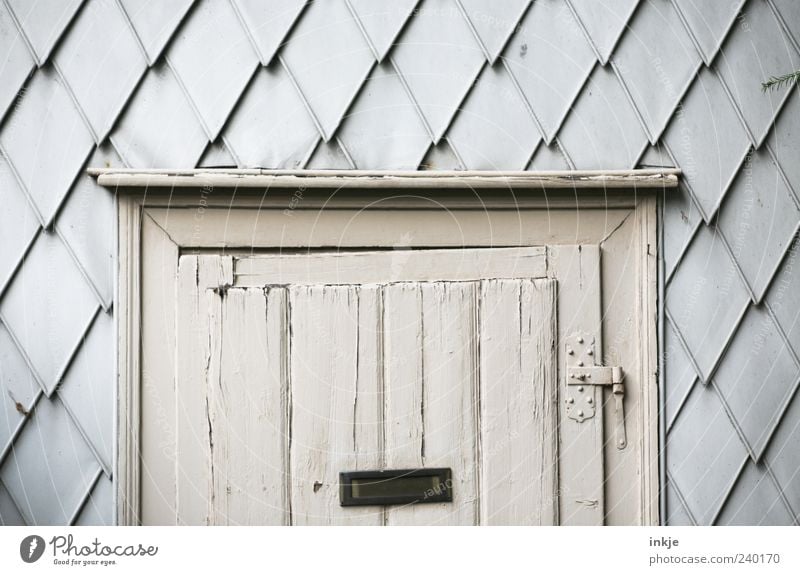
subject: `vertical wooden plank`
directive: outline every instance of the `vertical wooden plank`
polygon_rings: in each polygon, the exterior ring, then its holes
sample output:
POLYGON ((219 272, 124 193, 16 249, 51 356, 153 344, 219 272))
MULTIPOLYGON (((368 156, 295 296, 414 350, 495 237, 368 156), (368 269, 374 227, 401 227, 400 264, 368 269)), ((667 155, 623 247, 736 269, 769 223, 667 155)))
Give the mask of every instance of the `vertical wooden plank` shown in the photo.
MULTIPOLYGON (((596 352, 602 357, 601 301, 600 286, 600 250, 598 245, 580 245, 576 246, 553 246, 548 248, 548 271, 558 282, 558 337, 557 348, 559 367, 559 427, 560 431, 559 446, 560 525, 602 525, 604 521, 604 501, 603 410, 598 408, 594 416, 580 423, 567 417, 566 411, 565 344, 567 336, 579 332, 594 334, 596 352)), ((592 393, 594 404, 601 405, 602 391, 598 386, 587 386, 587 393, 592 393)))
POLYGON ((556 332, 556 282, 552 280, 491 280, 481 282, 480 313, 480 386, 481 465, 480 524, 485 525, 556 525, 558 520, 557 399, 557 367, 555 350, 556 332))
MULTIPOLYGON (((383 302, 384 418, 384 462, 386 468, 419 468, 424 465, 423 450, 424 429, 423 416, 424 412, 423 385, 423 356, 422 291, 419 283, 405 283, 390 284, 384 288, 383 302)), ((385 524, 413 524, 417 518, 417 506, 399 507, 386 507, 384 519, 385 524)))
POLYGON ((347 525, 380 525, 383 511, 378 507, 341 507, 339 501, 339 473, 343 471, 378 468, 381 459, 379 351, 380 333, 380 288, 376 286, 319 286, 290 287, 291 330, 290 368, 291 378, 291 443, 290 456, 292 523, 299 525, 324 524, 347 525))
POLYGON ((209 470, 211 487, 210 523, 220 525, 284 525, 288 519, 285 483, 286 443, 285 432, 285 406, 286 382, 284 365, 286 353, 286 304, 285 289, 276 288, 265 291, 259 288, 231 289, 213 296, 219 301, 218 311, 211 305, 212 331, 211 365, 208 392, 208 437, 211 465, 209 470))
POLYGON ((210 305, 218 305, 216 294, 208 293, 210 288, 231 283, 232 277, 232 262, 230 257, 211 255, 185 255, 180 258, 178 274, 177 325, 176 348, 176 435, 177 449, 176 466, 177 488, 176 523, 180 525, 205 525, 210 520, 208 516, 210 488, 210 453, 208 419, 208 397, 207 390, 210 358, 210 305))
POLYGON ((384 353, 386 364, 386 463, 389 468, 452 467, 453 502, 448 504, 427 504, 386 508, 386 524, 435 524, 472 525, 477 523, 477 433, 475 403, 478 371, 477 360, 477 282, 436 282, 395 284, 385 287, 384 353))
POLYGON ((164 231, 145 213, 142 217, 141 247, 142 260, 141 323, 144 327, 141 334, 141 356, 143 360, 140 384, 140 415, 142 423, 140 433, 141 457, 141 491, 140 504, 141 522, 145 525, 173 525, 176 517, 176 487, 175 462, 177 454, 175 419, 175 337, 178 248, 164 231))
MULTIPOLYGON (((659 445, 658 354, 658 250, 657 196, 652 195, 639 200, 635 211, 639 230, 638 254, 639 266, 637 277, 640 296, 637 314, 637 338, 642 344, 640 368, 642 411, 640 431, 642 439, 641 458, 642 479, 641 502, 642 511, 640 524, 656 526, 660 524, 661 513, 659 507, 661 489, 659 459, 661 450, 659 445)), ((632 413, 631 406, 626 406, 627 413, 632 413)))
POLYGON ((117 439, 116 463, 114 471, 114 482, 116 486, 116 502, 113 524, 126 526, 137 525, 141 522, 141 473, 142 455, 140 438, 141 418, 140 370, 141 366, 141 310, 140 291, 142 283, 140 257, 141 210, 135 197, 120 194, 118 198, 118 269, 117 288, 114 313, 117 325, 117 373, 118 381, 116 413, 114 432, 117 439))

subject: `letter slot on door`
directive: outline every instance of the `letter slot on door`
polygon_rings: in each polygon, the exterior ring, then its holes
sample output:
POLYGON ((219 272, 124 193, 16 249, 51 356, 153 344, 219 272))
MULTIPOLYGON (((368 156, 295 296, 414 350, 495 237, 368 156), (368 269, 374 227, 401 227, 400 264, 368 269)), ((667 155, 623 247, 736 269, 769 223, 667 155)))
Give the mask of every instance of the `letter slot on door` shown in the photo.
POLYGON ((433 468, 429 469, 408 469, 340 472, 340 502, 342 506, 379 505, 452 502, 452 481, 450 468, 433 468))

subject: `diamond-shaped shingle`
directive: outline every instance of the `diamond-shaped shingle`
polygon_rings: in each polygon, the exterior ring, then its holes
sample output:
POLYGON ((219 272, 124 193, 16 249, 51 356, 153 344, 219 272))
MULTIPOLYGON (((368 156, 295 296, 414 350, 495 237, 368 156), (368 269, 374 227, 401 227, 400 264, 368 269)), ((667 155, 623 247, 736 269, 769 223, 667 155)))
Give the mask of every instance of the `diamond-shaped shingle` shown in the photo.
POLYGON ((763 149, 750 154, 731 187, 720 210, 718 225, 732 252, 756 301, 760 301, 800 222, 800 213, 791 199, 790 193, 773 160, 768 152, 763 149))
POLYGON ((744 120, 753 144, 758 147, 765 136, 774 118, 790 90, 783 88, 763 93, 761 83, 772 76, 779 76, 800 68, 800 59, 793 44, 789 41, 780 22, 766 1, 746 3, 739 22, 728 35, 714 63, 744 120))
POLYGON ((283 66, 277 61, 268 67, 259 69, 223 132, 223 137, 239 161, 240 167, 293 168, 301 167, 319 137, 316 128, 283 66))
POLYGON ((347 108, 359 90, 375 61, 373 54, 346 4, 346 0, 330 0, 326 2, 315 2, 307 8, 294 28, 286 45, 281 52, 281 58, 312 112, 326 141, 332 137, 347 108))
POLYGON ((716 74, 704 66, 681 103, 664 133, 664 141, 682 171, 682 179, 689 187, 707 223, 715 215, 723 194, 736 174, 751 144, 716 74))
POLYGON ((731 424, 713 387, 695 385, 671 430, 667 444, 669 451, 667 466, 671 478, 698 524, 709 525, 723 502, 723 497, 735 480, 740 469, 747 457, 745 448, 731 424))
POLYGON ((307 0, 233 0, 243 22, 252 37, 261 62, 265 66, 270 64, 273 58, 306 4, 307 0))
POLYGON ((758 465, 750 461, 744 468, 715 523, 717 525, 756 525, 785 526, 794 525, 794 521, 771 477, 764 466, 758 465))
POLYGON ((151 65, 155 63, 167 43, 195 0, 176 0, 164 1, 142 0, 119 0, 132 24, 148 56, 148 60, 151 65))
POLYGON ((590 45, 567 5, 553 0, 537 1, 527 12, 519 25, 519 29, 512 37, 502 55, 502 59, 520 86, 536 117, 546 140, 550 143, 596 61, 590 45))
POLYGON ((518 22, 531 3, 531 0, 514 0, 503 2, 486 2, 482 0, 457 0, 464 11, 477 36, 489 62, 493 63, 513 33, 519 31, 518 22))
POLYGON ((417 11, 405 28, 390 56, 419 108, 432 138, 436 143, 440 139, 484 64, 485 57, 464 16, 453 0, 428 0, 423 8, 417 11))
MULTIPOLYGON (((80 175, 57 219, 55 229, 63 239, 68 250, 72 253, 99 299, 106 308, 110 306, 113 298, 115 227, 115 199, 113 191, 98 185, 95 178, 84 173, 80 175)), ((125 167, 111 145, 107 143, 97 148, 87 164, 95 168, 121 168, 125 167)))
POLYGON ((54 60, 87 118, 98 143, 104 139, 146 68, 145 56, 126 18, 115 0, 94 0, 87 4, 77 17, 69 33, 56 51, 54 60))
POLYGON ((743 313, 748 302, 748 294, 715 228, 701 225, 666 289, 666 311, 670 314, 673 326, 682 338, 703 380, 707 382, 727 342, 743 313))
POLYGON ((784 340, 778 331, 770 315, 763 306, 751 306, 742 321, 714 377, 715 382, 744 438, 753 459, 758 461, 788 402, 797 380, 798 368, 784 340))
POLYGON ((52 49, 82 4, 82 0, 39 0, 35 1, 23 0, 7 0, 8 4, 13 11, 35 53, 39 65, 43 65, 47 60, 52 49))
POLYGON ((195 7, 174 37, 173 43, 167 53, 170 64, 198 111, 209 139, 214 141, 235 103, 239 98, 252 75, 259 61, 247 35, 229 0, 206 0, 195 7))
POLYGON ((37 239, 11 283, 0 304, 0 316, 30 362, 45 392, 50 394, 59 381, 83 335, 99 306, 95 297, 58 236, 52 233, 42 232, 37 239))
POLYGON ((29 525, 66 525, 77 511, 80 504, 94 481, 99 470, 99 465, 58 398, 48 399, 43 397, 36 405, 32 417, 26 424, 15 442, 14 447, 0 468, 0 478, 19 506, 19 510, 29 525))
POLYGON ((0 2, 0 120, 17 95, 20 88, 34 66, 34 62, 23 36, 15 25, 11 14, 4 3, 0 2))
POLYGON ((480 170, 521 170, 525 168, 540 139, 537 129, 529 110, 505 67, 499 65, 486 67, 460 109, 447 133, 447 139, 456 151, 467 169, 480 170))
POLYGON ((670 0, 650 0, 640 6, 629 24, 629 32, 624 35, 616 48, 612 61, 624 83, 647 129, 651 142, 656 142, 701 63, 701 58, 670 0))
POLYGON ((563 150, 577 169, 626 169, 634 166, 647 144, 647 139, 635 112, 627 99, 618 79, 611 68, 597 65, 586 83, 560 131, 558 137, 563 150))
POLYGON ((705 63, 710 64, 717 52, 723 39, 746 0, 715 0, 711 1, 701 0, 673 0, 689 31, 703 56, 705 63))
POLYGON ((419 116, 391 63, 385 61, 375 68, 349 111, 340 131, 339 136, 346 150, 358 169, 417 169, 431 142, 419 116))
POLYGON ((50 65, 38 70, 27 86, 24 94, 9 115, 0 133, 0 146, 13 167, 34 204, 42 223, 49 224, 93 146, 93 139, 85 123, 57 72, 50 65))
POLYGON ((586 33, 594 47, 600 60, 604 64, 608 61, 612 52, 624 30, 626 25, 637 5, 640 0, 566 0, 576 14, 586 33))
POLYGON ((194 167, 207 144, 208 139, 192 107, 169 66, 162 62, 149 70, 111 135, 111 139, 115 147, 128 166, 138 168, 187 168, 194 167))
POLYGON ((6 160, 0 155, 0 215, 0 275, 0 295, 31 243, 39 227, 39 222, 30 205, 25 195, 20 188, 6 160))

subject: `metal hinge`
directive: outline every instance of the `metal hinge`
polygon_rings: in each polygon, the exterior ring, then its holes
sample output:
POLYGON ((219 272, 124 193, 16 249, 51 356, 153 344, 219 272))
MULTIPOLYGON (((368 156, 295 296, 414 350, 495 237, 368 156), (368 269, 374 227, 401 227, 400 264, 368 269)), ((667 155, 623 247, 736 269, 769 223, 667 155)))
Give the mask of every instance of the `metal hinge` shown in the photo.
POLYGON ((567 384, 566 411, 568 417, 580 423, 595 416, 596 408, 594 386, 610 386, 615 400, 615 443, 618 449, 624 449, 627 444, 625 428, 623 396, 624 392, 622 367, 596 365, 595 342, 594 337, 581 333, 576 333, 569 336, 565 345, 566 359, 566 380, 567 384))

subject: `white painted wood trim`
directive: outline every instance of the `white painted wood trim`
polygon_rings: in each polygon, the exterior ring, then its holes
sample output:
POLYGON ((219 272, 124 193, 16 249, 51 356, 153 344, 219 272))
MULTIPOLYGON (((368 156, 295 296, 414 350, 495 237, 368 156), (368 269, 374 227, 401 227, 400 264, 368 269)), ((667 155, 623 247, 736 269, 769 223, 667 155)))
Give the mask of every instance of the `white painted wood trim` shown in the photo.
POLYGON ((660 474, 659 409, 658 309, 658 250, 663 248, 659 246, 657 230, 658 221, 657 212, 658 202, 656 197, 641 198, 640 206, 634 213, 638 229, 638 253, 636 259, 638 263, 638 331, 636 337, 644 351, 641 355, 640 371, 642 416, 639 420, 642 440, 640 466, 642 475, 641 488, 641 525, 660 526, 660 474))
MULTIPOLYGON (((573 200, 572 209, 553 209, 544 205, 539 209, 495 209, 493 204, 477 209, 459 209, 426 202, 425 208, 404 209, 405 218, 396 218, 398 210, 380 208, 344 209, 307 206, 305 199, 301 207, 286 215, 284 209, 232 209, 228 206, 222 207, 187 208, 147 207, 147 212, 182 249, 209 249, 242 250, 241 255, 250 255, 254 249, 280 249, 282 253, 307 252, 309 248, 336 250, 351 248, 390 248, 397 249, 426 248, 523 246, 596 243, 625 220, 636 206, 633 202, 621 209, 602 206, 602 213, 577 207, 573 200)), ((338 206, 339 193, 330 204, 338 206)), ((237 194, 237 202, 245 198, 237 194)))
POLYGON ((243 188, 389 188, 481 189, 486 188, 521 189, 527 188, 544 189, 571 188, 602 189, 607 188, 660 189, 677 187, 680 171, 676 169, 602 170, 586 171, 507 171, 418 171, 292 170, 223 169, 167 170, 106 169, 93 168, 86 171, 96 177, 100 185, 116 188, 158 187, 181 188, 216 187, 243 188))
POLYGON ((546 249, 542 247, 525 247, 527 248, 396 250, 357 252, 330 252, 289 255, 260 255, 238 258, 234 261, 234 287, 282 284, 302 285, 307 284, 362 284, 404 281, 469 281, 485 279, 536 278, 546 277, 547 268, 546 249))
POLYGON ((140 232, 141 210, 135 199, 120 197, 118 204, 118 269, 115 317, 117 329, 117 373, 118 379, 116 425, 117 437, 114 470, 114 481, 116 488, 116 522, 120 525, 139 525, 140 463, 139 451, 140 403, 139 391, 140 373, 140 336, 141 330, 139 302, 140 298, 140 232))

